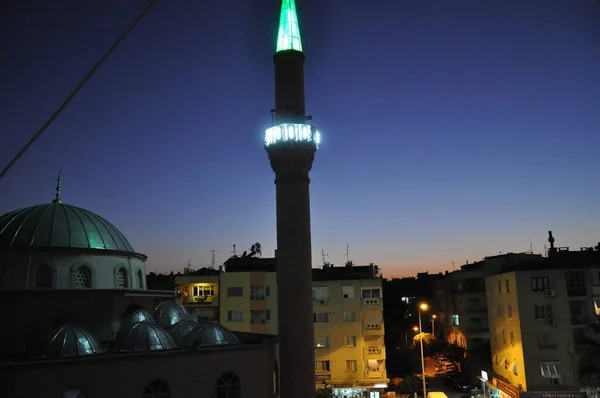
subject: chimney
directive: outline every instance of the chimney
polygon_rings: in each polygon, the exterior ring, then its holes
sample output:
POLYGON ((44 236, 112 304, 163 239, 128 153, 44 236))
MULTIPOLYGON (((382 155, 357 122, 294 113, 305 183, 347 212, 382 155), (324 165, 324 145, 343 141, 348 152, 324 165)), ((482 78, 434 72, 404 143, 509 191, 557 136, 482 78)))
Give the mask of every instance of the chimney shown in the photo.
POLYGON ((223 266, 221 265, 219 266, 218 267, 218 272, 223 272, 223 266))
POLYGON ((548 235, 549 235, 548 241, 550 244, 550 251, 554 251, 555 249, 554 244, 555 240, 553 236, 552 231, 548 231, 548 235))

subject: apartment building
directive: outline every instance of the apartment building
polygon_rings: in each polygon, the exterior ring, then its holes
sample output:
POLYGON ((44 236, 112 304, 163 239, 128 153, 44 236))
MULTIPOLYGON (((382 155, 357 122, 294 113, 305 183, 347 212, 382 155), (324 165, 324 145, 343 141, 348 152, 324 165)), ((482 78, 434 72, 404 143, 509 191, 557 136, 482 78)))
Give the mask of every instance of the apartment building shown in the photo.
POLYGON ((449 273, 444 276, 444 281, 439 296, 442 303, 440 307, 444 309, 442 324, 447 342, 457 344, 468 350, 475 349, 490 342, 490 334, 488 318, 488 308, 486 297, 485 279, 487 275, 491 275, 522 264, 544 260, 542 256, 530 253, 507 253, 502 255, 489 256, 480 261, 463 265, 460 270, 449 273))
POLYGON ((184 274, 175 276, 175 301, 187 308, 189 312, 199 320, 210 321, 219 321, 220 317, 219 310, 219 282, 220 274, 218 271, 205 268, 197 271, 193 271, 189 269, 184 269, 184 274))
POLYGON ((515 398, 511 389, 524 392, 547 391, 578 391, 585 386, 580 376, 579 367, 590 338, 590 322, 596 322, 600 300, 600 253, 597 248, 583 248, 579 251, 551 247, 547 262, 500 273, 486 277, 487 298, 493 366, 496 377, 511 386, 499 394, 515 398))
MULTIPOLYGON (((327 264, 321 269, 313 269, 313 306, 315 361, 315 388, 331 387, 337 395, 352 396, 385 388, 389 382, 385 367, 385 356, 383 312, 382 282, 376 265, 356 266, 350 262, 340 268, 327 264)), ((207 315, 217 313, 218 317, 213 318, 232 331, 273 334, 278 334, 277 278, 275 258, 258 258, 251 253, 244 256, 230 258, 216 275, 176 276, 176 292, 182 304, 195 313, 207 315), (202 300, 195 294, 211 294, 202 300)))

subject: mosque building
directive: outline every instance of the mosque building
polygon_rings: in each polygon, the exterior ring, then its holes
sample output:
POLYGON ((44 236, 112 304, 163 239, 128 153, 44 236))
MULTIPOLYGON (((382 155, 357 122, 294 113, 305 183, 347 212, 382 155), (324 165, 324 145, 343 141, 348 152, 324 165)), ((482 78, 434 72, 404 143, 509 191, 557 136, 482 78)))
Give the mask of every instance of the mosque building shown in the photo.
POLYGON ((199 321, 173 300, 173 292, 147 290, 146 284, 145 255, 136 252, 125 236, 111 223, 97 214, 62 202, 59 176, 55 199, 50 203, 20 209, 0 216, 0 306, 4 320, 0 329, 0 382, 3 387, 3 396, 12 398, 37 397, 77 398, 90 397, 131 397, 164 398, 185 396, 230 398, 273 397, 278 395, 278 358, 277 337, 248 333, 232 332, 218 324, 199 321))

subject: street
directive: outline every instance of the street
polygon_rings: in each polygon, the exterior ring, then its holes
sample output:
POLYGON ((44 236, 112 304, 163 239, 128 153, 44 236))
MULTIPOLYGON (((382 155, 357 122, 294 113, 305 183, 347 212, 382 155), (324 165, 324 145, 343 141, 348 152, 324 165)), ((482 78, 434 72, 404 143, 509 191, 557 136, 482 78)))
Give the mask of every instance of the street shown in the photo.
POLYGON ((459 393, 453 390, 452 387, 446 385, 443 380, 442 377, 444 373, 437 373, 435 370, 436 365, 436 361, 432 358, 425 358, 425 372, 428 383, 428 391, 437 391, 444 392, 450 398, 461 398, 464 396, 469 397, 472 395, 478 396, 475 392, 469 393, 459 393))

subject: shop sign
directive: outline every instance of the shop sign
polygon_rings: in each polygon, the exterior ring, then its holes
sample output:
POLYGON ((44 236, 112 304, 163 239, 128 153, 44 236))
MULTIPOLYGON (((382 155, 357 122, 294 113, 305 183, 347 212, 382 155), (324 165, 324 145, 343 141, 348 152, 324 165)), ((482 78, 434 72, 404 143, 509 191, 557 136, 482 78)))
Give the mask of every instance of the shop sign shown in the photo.
POLYGON ((587 393, 578 391, 558 391, 554 392, 521 392, 521 398, 587 398, 587 393))
POLYGON ((329 374, 315 374, 315 380, 329 380, 331 379, 331 375, 329 374))

